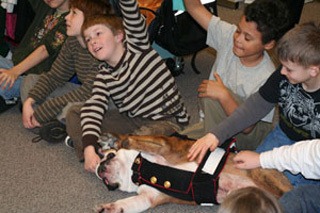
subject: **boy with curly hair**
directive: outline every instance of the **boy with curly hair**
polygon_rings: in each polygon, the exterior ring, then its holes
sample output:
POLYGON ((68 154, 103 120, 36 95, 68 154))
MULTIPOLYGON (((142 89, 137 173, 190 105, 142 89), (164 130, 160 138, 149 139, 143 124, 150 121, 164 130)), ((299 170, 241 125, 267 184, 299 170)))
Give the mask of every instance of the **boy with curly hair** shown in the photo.
MULTIPOLYGON (((255 123, 264 116, 277 104, 279 108, 279 122, 276 126, 267 136, 262 143, 256 150, 259 153, 271 150, 276 147, 295 144, 297 141, 315 139, 320 138, 320 130, 319 126, 320 120, 320 42, 320 24, 312 22, 299 25, 287 32, 279 41, 277 47, 277 54, 282 65, 270 76, 264 85, 260 87, 258 91, 252 95, 230 116, 210 131, 203 137, 197 140, 195 144, 191 147, 189 156, 190 160, 198 159, 200 161, 209 148, 212 151, 220 144, 230 137, 247 127, 255 123)), ((284 172, 294 186, 309 184, 315 184, 320 185, 320 181, 305 178, 300 174, 295 175, 289 172, 284 172)))
MULTIPOLYGON (((203 136, 211 129, 216 126, 227 117, 231 115, 236 108, 262 85, 275 69, 275 66, 268 54, 266 50, 271 50, 275 45, 277 40, 287 31, 289 26, 288 19, 288 12, 285 5, 281 1, 263 0, 257 0, 246 7, 238 25, 231 24, 224 21, 212 14, 201 4, 199 0, 184 0, 185 5, 187 10, 190 14, 207 32, 207 42, 208 46, 213 48, 217 51, 215 62, 212 68, 209 79, 202 81, 198 88, 198 94, 203 113, 201 117, 205 120, 187 129, 180 134, 185 134, 192 138, 199 138, 203 136)), ((236 135, 237 140, 236 144, 239 149, 248 149, 253 150, 260 144, 262 139, 272 130, 273 110, 267 116, 242 132, 236 135)))

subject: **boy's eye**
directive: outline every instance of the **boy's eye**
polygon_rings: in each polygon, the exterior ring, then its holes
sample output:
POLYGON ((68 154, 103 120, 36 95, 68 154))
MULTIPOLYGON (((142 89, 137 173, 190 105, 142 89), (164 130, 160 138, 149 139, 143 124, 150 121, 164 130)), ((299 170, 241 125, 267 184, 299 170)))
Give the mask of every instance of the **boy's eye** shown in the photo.
POLYGON ((246 41, 250 41, 254 39, 253 38, 250 34, 245 34, 245 37, 244 37, 246 41))
POLYGON ((87 43, 90 42, 90 38, 85 38, 85 42, 87 43))
POLYGON ((252 40, 250 39, 252 38, 250 38, 246 36, 245 35, 245 40, 248 41, 252 40))

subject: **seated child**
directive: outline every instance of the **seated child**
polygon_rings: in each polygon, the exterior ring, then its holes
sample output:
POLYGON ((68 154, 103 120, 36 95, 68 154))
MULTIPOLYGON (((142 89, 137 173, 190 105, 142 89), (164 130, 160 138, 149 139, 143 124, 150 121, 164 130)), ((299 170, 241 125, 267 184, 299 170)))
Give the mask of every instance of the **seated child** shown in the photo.
POLYGON ((100 159, 95 150, 100 135, 104 132, 147 134, 171 134, 189 123, 189 117, 174 79, 163 60, 151 46, 149 42, 145 20, 139 11, 136 0, 120 0, 119 5, 121 9, 123 20, 115 16, 97 16, 86 19, 82 27, 84 37, 89 50, 94 57, 103 62, 99 67, 99 72, 94 82, 91 98, 87 100, 82 108, 78 107, 71 108, 67 115, 67 132, 72 140, 80 159, 84 159, 84 168, 93 173, 100 159), (109 108, 112 101, 117 109, 110 112, 109 108))
MULTIPOLYGON (((87 49, 81 33, 81 27, 85 17, 91 16, 97 14, 110 13, 111 8, 107 0, 70 0, 70 13, 65 17, 66 21, 68 38, 62 48, 57 58, 53 64, 49 72, 42 75, 29 75, 25 77, 21 86, 21 98, 23 102, 23 112, 22 119, 25 128, 31 129, 37 127, 46 128, 46 126, 53 128, 56 126, 50 122, 56 120, 58 115, 61 122, 65 117, 63 110, 67 105, 76 102, 82 102, 90 97, 94 77, 96 76, 98 70, 97 67, 100 62, 93 57, 87 49), (69 82, 73 75, 77 75, 80 85, 69 82), (45 125, 49 122, 51 125, 45 125)), ((41 136, 46 140, 53 141, 54 139, 53 139, 50 134, 41 136)), ((62 134, 60 141, 64 139, 62 134)), ((50 130, 44 132, 50 133, 50 130)), ((56 121, 58 125, 60 123, 56 121)))
MULTIPOLYGON (((210 131, 203 137, 197 140, 190 150, 189 157, 190 161, 196 159, 201 160, 208 149, 213 150, 220 144, 245 128, 255 123, 264 116, 278 103, 279 109, 279 124, 268 135, 260 146, 255 151, 261 152, 285 145, 289 145, 293 144, 297 141, 320 138, 320 128, 319 130, 320 117, 319 113, 320 109, 320 71, 320 25, 315 23, 306 23, 295 27, 285 34, 280 40, 277 47, 277 51, 279 59, 282 65, 272 74, 264 85, 260 87, 259 91, 252 95, 230 116, 210 131)), ((285 173, 293 185, 308 184, 319 184, 319 181, 315 182, 311 180, 307 180, 299 174, 295 175, 285 173)))
MULTIPOLYGON (((204 121, 196 125, 185 130, 180 134, 185 134, 192 138, 199 138, 203 136, 211 129, 219 124, 222 120, 231 115, 236 108, 263 84, 275 69, 275 67, 266 50, 271 50, 275 45, 277 40, 287 31, 289 24, 287 20, 288 12, 281 1, 257 0, 245 8, 244 13, 237 26, 224 21, 212 14, 201 4, 199 0, 184 0, 185 5, 187 10, 190 14, 207 32, 207 44, 216 50, 217 54, 209 79, 204 81, 199 85, 198 90, 200 102, 204 116, 204 121)), ((242 132, 234 136, 237 138, 236 144, 239 150, 244 149, 254 150, 261 142, 264 137, 272 130, 273 112, 272 111, 264 118, 242 132)))
POLYGON ((42 1, 38 0, 28 0, 36 13, 36 16, 18 47, 14 51, 12 57, 12 61, 1 56, 0 57, 0 112, 4 111, 16 104, 20 96, 20 87, 23 77, 22 75, 33 74, 40 74, 48 71, 59 52, 67 36, 66 33, 64 17, 68 14, 69 6, 69 0, 57 0, 53 1, 45 0, 42 1))

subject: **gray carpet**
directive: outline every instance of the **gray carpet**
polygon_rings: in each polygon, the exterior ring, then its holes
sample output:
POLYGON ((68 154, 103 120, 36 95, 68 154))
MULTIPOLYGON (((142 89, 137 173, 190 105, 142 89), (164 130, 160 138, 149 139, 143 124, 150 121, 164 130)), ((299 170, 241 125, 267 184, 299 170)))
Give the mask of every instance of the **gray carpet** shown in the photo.
MULTIPOLYGON (((92 212, 93 206, 101 203, 114 201, 135 194, 130 194, 118 191, 114 192, 109 192, 106 188, 94 175, 85 172, 82 164, 77 161, 74 151, 61 144, 52 145, 42 141, 38 143, 32 143, 31 141, 35 135, 27 130, 24 129, 21 122, 21 115, 17 107, 15 107, 0 115, 0 132, 1 136, 0 143, 0 166, 1 170, 0 177, 0 213, 42 213, 46 212, 69 213, 81 213, 92 212)), ((200 75, 195 74, 191 69, 190 64, 190 57, 185 57, 185 74, 178 76, 176 79, 189 111, 193 116, 191 121, 193 123, 197 122, 197 106, 196 89, 202 79, 207 79, 210 68, 214 61, 214 56, 213 51, 204 50, 199 55, 196 62, 198 67, 201 71, 200 75)), ((158 207, 146 212, 216 212, 217 207, 210 207, 190 206, 169 204, 158 207)), ((306 4, 301 19, 302 21, 315 20, 320 21, 319 15, 320 7, 319 1, 306 4)), ((241 14, 241 10, 232 10, 225 8, 219 8, 219 14, 222 18, 231 22, 236 23, 241 14)))

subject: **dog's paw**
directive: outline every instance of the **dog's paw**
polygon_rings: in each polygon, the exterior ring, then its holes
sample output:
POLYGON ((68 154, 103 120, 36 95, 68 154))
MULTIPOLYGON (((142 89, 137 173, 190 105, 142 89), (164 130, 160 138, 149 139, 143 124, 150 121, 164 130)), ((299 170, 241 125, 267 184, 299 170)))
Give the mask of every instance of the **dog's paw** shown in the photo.
POLYGON ((98 206, 97 206, 94 208, 95 212, 100 213, 124 213, 124 212, 123 208, 122 208, 118 206, 114 203, 109 203, 107 204, 102 204, 98 206))

